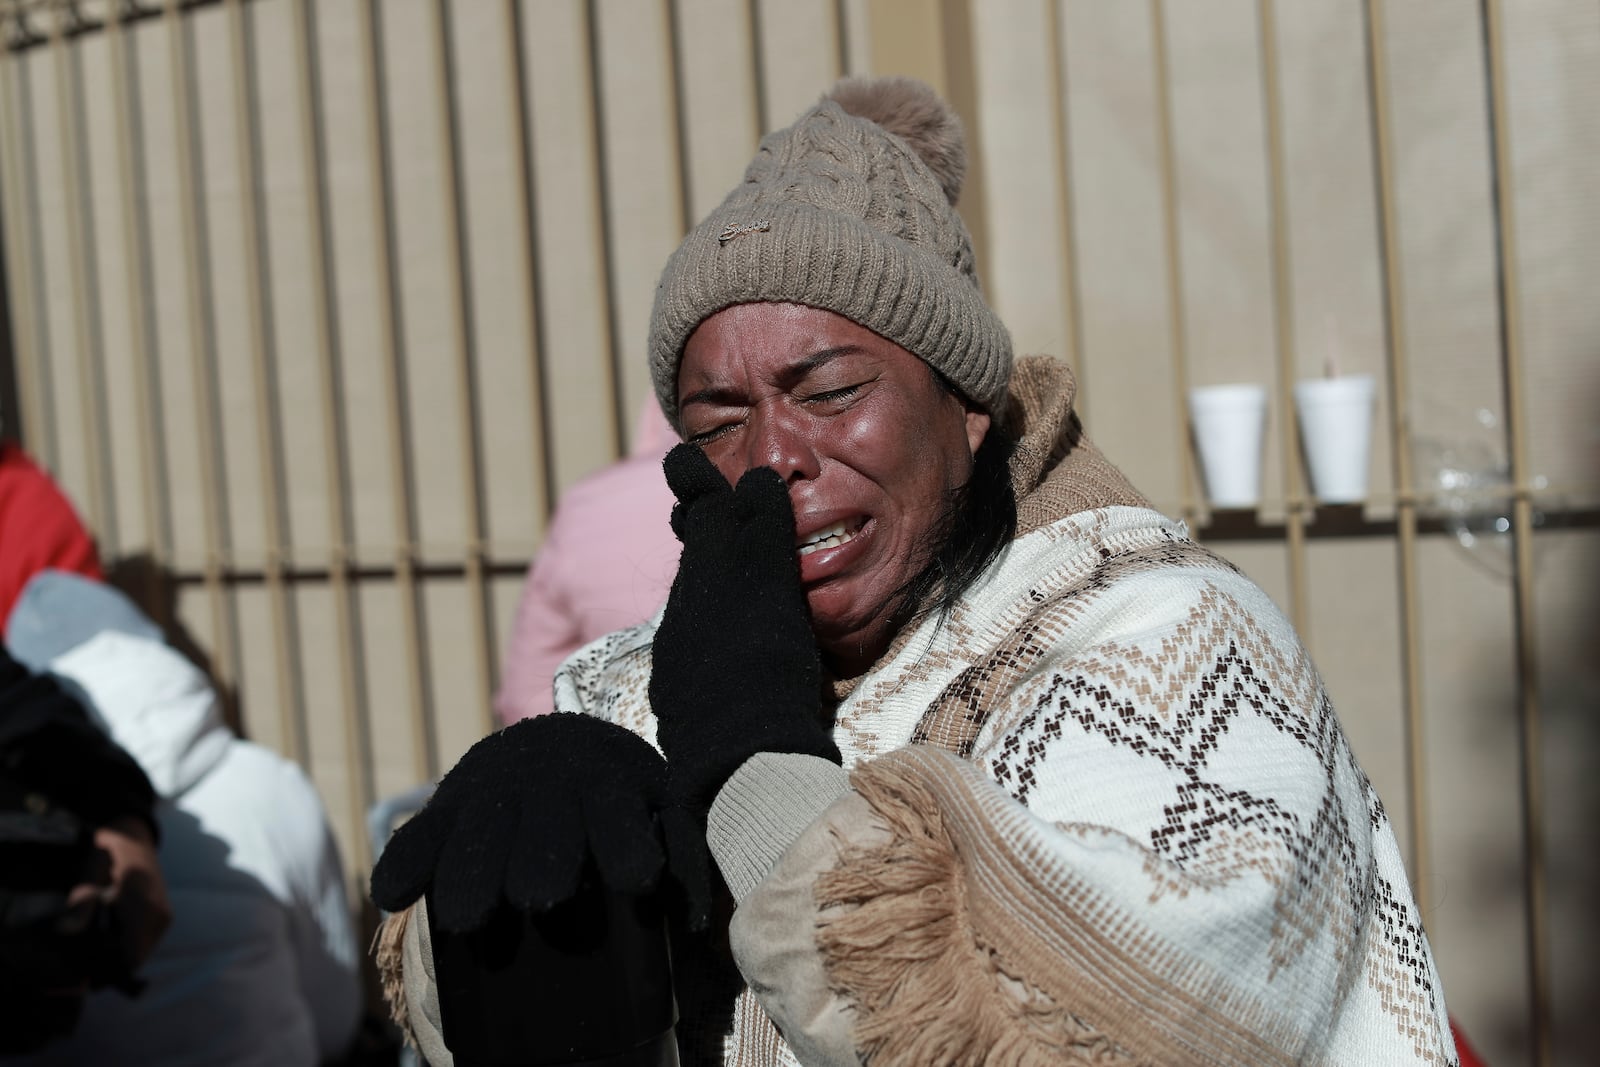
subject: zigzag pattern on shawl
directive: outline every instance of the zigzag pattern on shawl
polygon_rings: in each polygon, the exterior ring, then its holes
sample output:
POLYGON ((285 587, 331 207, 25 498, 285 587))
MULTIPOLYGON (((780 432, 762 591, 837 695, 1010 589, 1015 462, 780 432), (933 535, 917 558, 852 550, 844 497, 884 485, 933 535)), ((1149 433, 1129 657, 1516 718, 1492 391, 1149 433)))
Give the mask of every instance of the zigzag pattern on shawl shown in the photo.
MULTIPOLYGON (((1377 880, 1378 904, 1373 915, 1380 928, 1382 942, 1390 951, 1369 954, 1366 975, 1367 984, 1377 991, 1394 1016, 1398 1027, 1413 1036, 1413 1050, 1420 1060, 1436 1063, 1433 1047, 1423 1041, 1438 1007, 1439 993, 1420 966, 1424 953, 1425 936, 1417 913, 1401 899, 1390 882, 1381 878, 1377 880), (1414 1007, 1420 989, 1425 1007, 1414 1007)), ((1457 1060, 1442 1061, 1455 1066, 1457 1060)))
MULTIPOLYGON (((1358 783, 1367 808, 1363 819, 1376 830, 1387 823, 1386 813, 1346 743, 1317 674, 1297 642, 1291 659, 1265 636, 1242 647, 1232 636, 1256 634, 1250 613, 1211 585, 1186 628, 1211 651, 1209 663, 1184 661, 1175 648, 1163 649, 1163 664, 1135 649, 1101 649, 1099 655, 1054 672, 1034 698, 1031 710, 1008 728, 989 764, 995 780, 1025 804, 1035 784, 1035 768, 1050 747, 1062 740, 1066 721, 1161 763, 1180 775, 1164 824, 1151 830, 1150 846, 1173 859, 1186 875, 1222 883, 1255 871, 1280 886, 1272 934, 1272 971, 1290 964, 1329 928, 1330 916, 1351 917, 1342 928, 1333 928, 1335 951, 1347 985, 1362 977, 1353 957, 1362 951, 1358 916, 1372 915, 1383 949, 1366 953, 1366 980, 1383 995, 1401 1031, 1432 1012, 1438 998, 1421 955, 1422 930, 1415 914, 1357 853, 1348 810, 1334 779, 1342 772, 1358 783), (1211 780, 1203 773, 1209 753, 1241 713, 1257 716, 1313 756, 1321 770, 1322 800, 1308 826, 1276 801, 1211 780), (1140 691, 1138 702, 1089 679, 1126 679, 1138 675, 1125 692, 1140 691), (1334 872, 1332 878, 1310 876, 1312 872, 1334 872)), ((1139 571, 1174 566, 1237 569, 1196 544, 1176 542, 1120 553, 1103 550, 1103 561, 1079 583, 1045 599, 1008 640, 951 680, 918 723, 912 739, 972 759, 978 738, 1008 694, 1015 694, 1100 591, 1139 571)))
POLYGON ((1287 660, 1273 641, 1258 639, 1246 609, 1210 584, 1177 632, 1188 637, 1185 648, 1167 643, 1156 657, 1134 647, 1109 646, 1062 666, 1001 745, 991 764, 997 781, 1024 802, 1034 785, 1034 768, 1046 753, 1023 743, 1025 737, 1061 738, 1065 720, 1143 757, 1155 759, 1178 776, 1162 825, 1150 831, 1150 847, 1169 857, 1190 878, 1221 885, 1254 872, 1279 886, 1272 934, 1274 970, 1293 962, 1325 931, 1333 932, 1335 957, 1343 968, 1359 949, 1360 923, 1371 904, 1375 871, 1359 855, 1336 778, 1341 768, 1354 776, 1365 796, 1367 784, 1342 740, 1332 708, 1301 648, 1287 660), (1257 715, 1313 757, 1322 771, 1321 801, 1309 825, 1274 798, 1231 787, 1205 773, 1211 757, 1242 715, 1257 715), (1134 701, 1132 678, 1155 687, 1134 701))
POLYGON ((1096 594, 1130 576, 1146 571, 1179 566, 1215 567, 1236 574, 1235 566, 1193 542, 1175 540, 1122 552, 1101 548, 1102 561, 1077 583, 1046 598, 1041 596, 1030 619, 994 650, 953 678, 926 710, 913 731, 911 743, 932 744, 967 759, 972 757, 976 741, 992 714, 1019 685, 1019 680, 1035 670, 1042 658, 1055 652, 1061 638, 1096 594))

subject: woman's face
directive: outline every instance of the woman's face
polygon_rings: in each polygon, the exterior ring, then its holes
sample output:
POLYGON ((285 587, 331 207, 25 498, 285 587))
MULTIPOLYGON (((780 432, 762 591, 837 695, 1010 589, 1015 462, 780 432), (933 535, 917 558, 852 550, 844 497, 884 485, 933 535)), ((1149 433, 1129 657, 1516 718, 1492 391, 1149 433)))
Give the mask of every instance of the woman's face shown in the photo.
POLYGON ((731 484, 754 467, 772 467, 787 481, 796 519, 796 552, 818 642, 841 674, 851 675, 871 664, 893 639, 889 617, 894 594, 923 568, 931 556, 933 535, 952 491, 964 485, 991 419, 942 387, 930 368, 907 350, 835 313, 793 304, 759 303, 732 306, 705 319, 688 340, 677 384, 684 438, 699 445, 731 484))

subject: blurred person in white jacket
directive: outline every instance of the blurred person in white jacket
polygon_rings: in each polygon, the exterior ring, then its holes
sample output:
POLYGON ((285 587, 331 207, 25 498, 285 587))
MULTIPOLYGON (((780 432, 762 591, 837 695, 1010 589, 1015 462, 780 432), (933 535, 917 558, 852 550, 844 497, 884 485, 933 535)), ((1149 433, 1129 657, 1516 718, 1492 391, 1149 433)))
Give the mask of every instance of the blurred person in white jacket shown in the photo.
POLYGON ((175 912, 172 926, 142 973, 149 983, 140 996, 92 995, 72 1038, 22 1062, 31 1064, 312 1065, 336 1060, 350 1047, 360 1017, 360 993, 355 940, 337 847, 317 792, 297 764, 231 733, 221 717, 219 697, 204 673, 165 642, 160 629, 115 588, 65 572, 45 571, 29 582, 7 622, 13 655, 35 671, 50 671, 77 692, 100 726, 139 762, 159 794, 160 861, 175 912))

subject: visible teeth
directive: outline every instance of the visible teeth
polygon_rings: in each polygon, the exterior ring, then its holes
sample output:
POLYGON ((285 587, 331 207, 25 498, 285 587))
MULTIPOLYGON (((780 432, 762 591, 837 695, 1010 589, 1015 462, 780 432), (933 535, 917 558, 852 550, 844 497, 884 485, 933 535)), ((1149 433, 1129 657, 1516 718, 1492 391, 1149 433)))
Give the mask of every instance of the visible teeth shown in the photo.
POLYGON ((821 550, 839 546, 853 539, 856 531, 850 530, 845 522, 839 522, 812 534, 806 542, 798 547, 798 554, 804 556, 821 550))

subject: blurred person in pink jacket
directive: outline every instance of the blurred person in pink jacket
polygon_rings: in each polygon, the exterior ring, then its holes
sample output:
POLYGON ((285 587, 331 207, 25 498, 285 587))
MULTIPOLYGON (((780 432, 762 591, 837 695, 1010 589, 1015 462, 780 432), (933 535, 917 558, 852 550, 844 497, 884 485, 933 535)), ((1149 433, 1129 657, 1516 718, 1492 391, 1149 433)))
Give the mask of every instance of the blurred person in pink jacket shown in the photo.
POLYGON ((563 494, 526 579, 503 662, 501 687, 494 700, 495 712, 504 724, 553 711, 552 681, 557 668, 568 655, 598 637, 645 621, 662 606, 676 571, 680 547, 670 528, 669 519, 675 499, 664 479, 661 459, 678 440, 653 396, 649 396, 637 416, 630 455, 578 482, 563 494))

